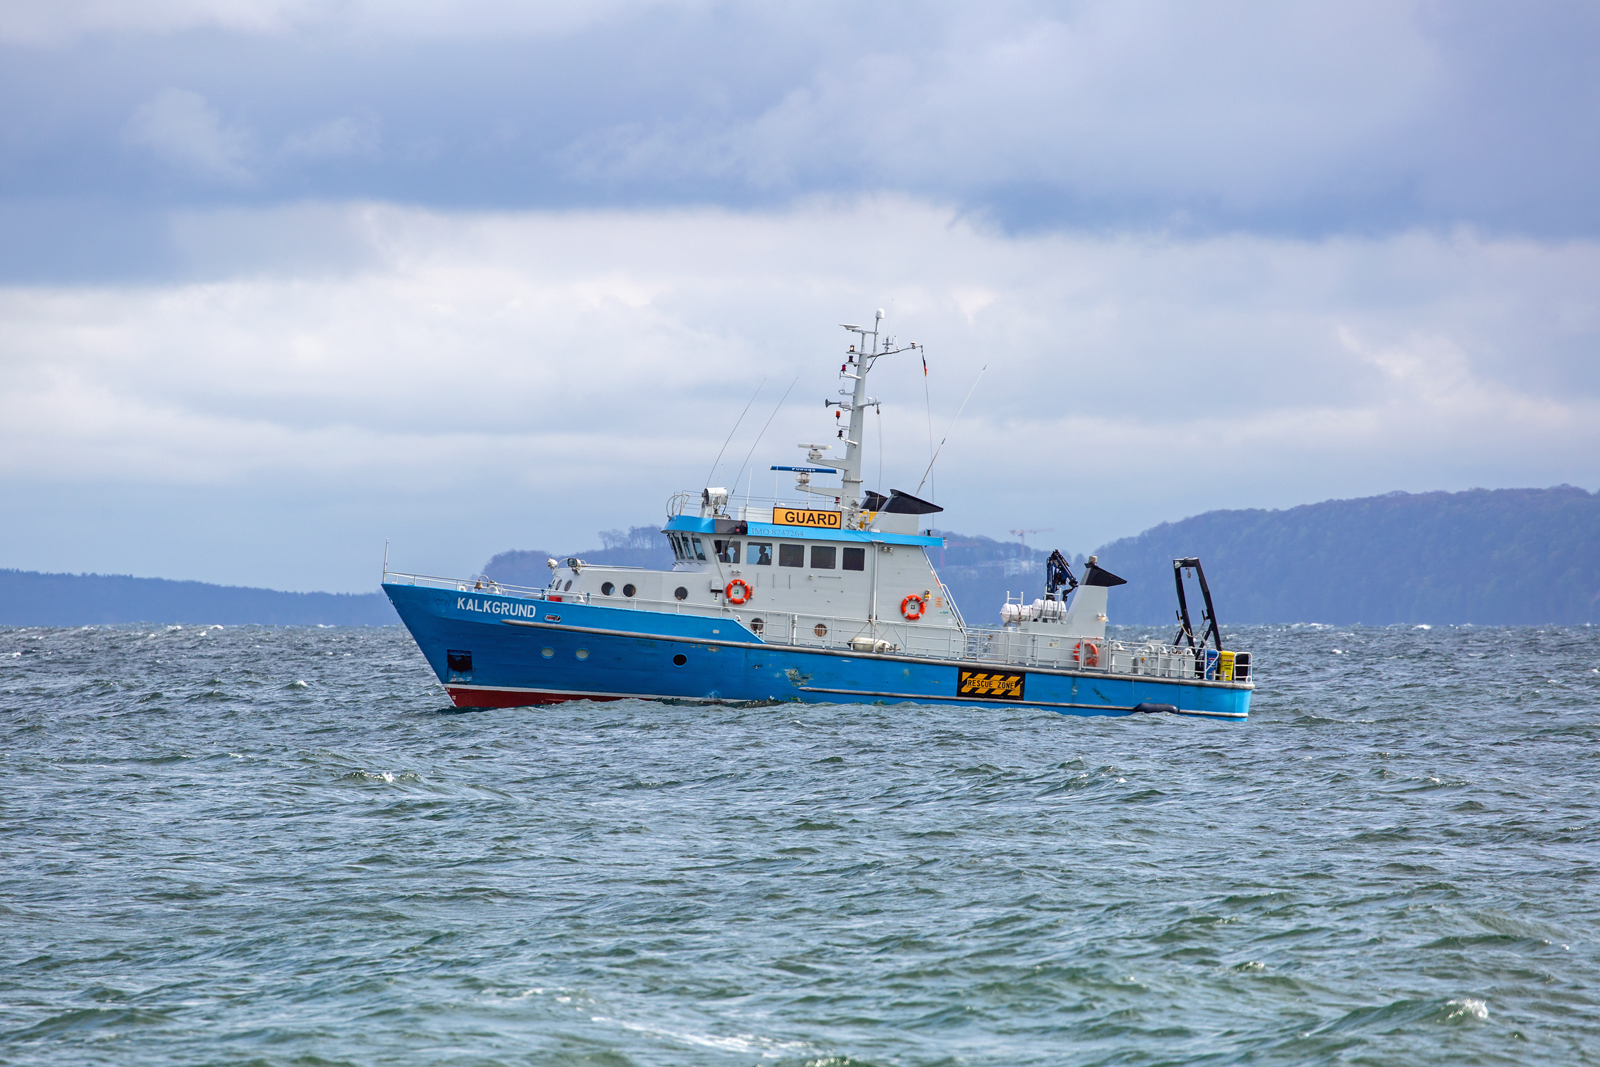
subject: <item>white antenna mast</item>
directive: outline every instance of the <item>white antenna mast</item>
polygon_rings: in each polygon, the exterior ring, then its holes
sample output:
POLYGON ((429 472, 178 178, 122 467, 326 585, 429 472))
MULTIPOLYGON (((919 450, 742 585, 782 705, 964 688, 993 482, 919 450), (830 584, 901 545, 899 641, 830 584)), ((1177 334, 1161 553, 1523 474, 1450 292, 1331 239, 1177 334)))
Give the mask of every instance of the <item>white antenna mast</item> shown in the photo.
MULTIPOLYGON (((919 348, 915 342, 896 348, 892 339, 880 336, 884 310, 878 309, 871 330, 856 324, 840 324, 848 331, 857 334, 859 342, 851 346, 840 372, 841 378, 853 382, 853 386, 840 390, 849 400, 825 400, 825 407, 835 406, 850 413, 849 426, 839 428, 838 437, 845 445, 845 455, 837 464, 841 469, 842 485, 839 496, 842 507, 854 511, 860 508, 862 500, 862 443, 865 430, 865 411, 869 408, 881 409, 880 402, 866 393, 868 373, 879 358, 919 348)), ((823 490, 811 489, 813 493, 832 492, 823 490)))

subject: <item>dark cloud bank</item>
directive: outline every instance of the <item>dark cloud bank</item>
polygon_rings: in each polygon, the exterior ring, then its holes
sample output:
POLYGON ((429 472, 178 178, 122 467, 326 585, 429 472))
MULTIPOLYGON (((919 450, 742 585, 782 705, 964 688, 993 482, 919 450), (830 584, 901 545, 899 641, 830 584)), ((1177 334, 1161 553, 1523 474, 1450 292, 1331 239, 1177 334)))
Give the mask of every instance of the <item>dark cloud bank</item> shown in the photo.
POLYGON ((364 23, 302 23, 254 33, 202 25, 169 31, 103 30, 0 46, 0 271, 14 280, 168 274, 184 266, 164 223, 170 211, 310 200, 379 199, 446 209, 784 205, 798 197, 895 191, 955 205, 1007 227, 1252 232, 1311 237, 1459 226, 1546 239, 1594 236, 1600 226, 1600 64, 1600 8, 1584 3, 1342 5, 1330 8, 1011 4, 975 16, 958 5, 624 5, 555 29, 498 30, 492 19, 429 30, 364 23))

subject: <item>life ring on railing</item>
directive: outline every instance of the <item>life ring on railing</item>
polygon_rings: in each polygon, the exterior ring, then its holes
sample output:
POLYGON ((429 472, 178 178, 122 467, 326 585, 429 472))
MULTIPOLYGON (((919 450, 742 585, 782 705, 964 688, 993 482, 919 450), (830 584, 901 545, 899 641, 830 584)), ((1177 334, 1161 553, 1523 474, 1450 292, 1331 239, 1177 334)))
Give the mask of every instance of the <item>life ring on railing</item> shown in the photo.
POLYGON ((730 581, 725 588, 725 595, 730 604, 741 605, 747 602, 752 594, 751 586, 741 579, 735 579, 730 581))
POLYGON ((901 602, 900 609, 903 616, 910 621, 915 621, 921 618, 924 614, 926 603, 923 597, 914 593, 906 596, 901 602))
POLYGON ((1073 655, 1073 660, 1087 667, 1098 667, 1099 653, 1098 645, 1091 641, 1080 641, 1074 646, 1073 655))

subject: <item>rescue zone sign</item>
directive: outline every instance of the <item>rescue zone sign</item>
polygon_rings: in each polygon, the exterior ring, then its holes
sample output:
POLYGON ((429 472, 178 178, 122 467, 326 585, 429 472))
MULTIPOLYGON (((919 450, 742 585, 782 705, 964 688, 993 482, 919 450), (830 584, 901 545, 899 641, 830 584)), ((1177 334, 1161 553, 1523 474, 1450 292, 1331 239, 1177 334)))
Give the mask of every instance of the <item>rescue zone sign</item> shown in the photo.
POLYGON ((992 699, 1022 701, 1024 697, 1025 673, 1000 673, 960 669, 958 695, 980 697, 992 699))

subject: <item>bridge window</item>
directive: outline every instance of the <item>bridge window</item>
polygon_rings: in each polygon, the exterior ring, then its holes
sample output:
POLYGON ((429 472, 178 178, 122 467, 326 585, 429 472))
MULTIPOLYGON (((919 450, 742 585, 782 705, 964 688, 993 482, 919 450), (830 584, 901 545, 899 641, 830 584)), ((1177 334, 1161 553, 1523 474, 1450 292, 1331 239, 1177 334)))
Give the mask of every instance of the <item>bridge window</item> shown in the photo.
POLYGON ((811 569, 836 569, 836 560, 837 550, 835 545, 813 545, 811 549, 811 569))
POLYGON ((849 571, 864 571, 865 550, 860 547, 843 547, 842 552, 843 569, 849 571))
POLYGON ((804 567, 805 545, 779 544, 779 565, 785 567, 804 567))
POLYGON ((752 542, 747 544, 747 561, 749 565, 770 566, 772 562, 771 543, 760 543, 752 542))
POLYGON ((741 545, 739 541, 715 540, 714 545, 718 561, 723 563, 738 564, 740 560, 740 549, 741 545))
POLYGON ((691 537, 694 553, 694 558, 703 563, 707 558, 703 546, 699 537, 691 537))

